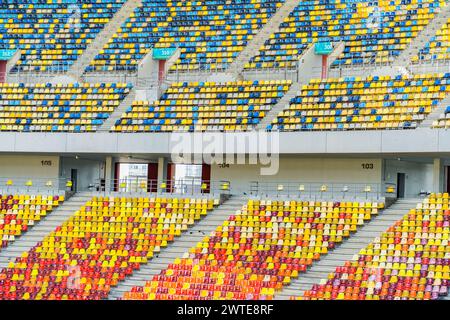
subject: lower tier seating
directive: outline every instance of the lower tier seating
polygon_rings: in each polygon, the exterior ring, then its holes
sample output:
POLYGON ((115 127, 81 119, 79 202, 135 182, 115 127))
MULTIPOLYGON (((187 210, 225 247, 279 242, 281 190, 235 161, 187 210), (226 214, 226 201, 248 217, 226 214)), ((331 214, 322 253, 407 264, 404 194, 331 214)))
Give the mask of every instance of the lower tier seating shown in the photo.
POLYGON ((354 300, 384 300, 435 299, 448 294, 450 279, 450 247, 448 243, 450 230, 450 219, 449 194, 432 194, 416 207, 372 242, 350 261, 346 262, 344 266, 339 267, 325 279, 296 299, 310 300, 321 299, 329 300, 333 299, 354 300))
POLYGON ((207 214, 219 201, 211 199, 169 198, 130 198, 94 197, 63 224, 58 227, 28 252, 25 252, 0 273, 0 299, 37 299, 63 300, 70 299, 84 300, 103 299, 107 297, 111 287, 140 268, 140 263, 145 263, 203 216, 207 214))
POLYGON ((124 295, 124 299, 193 299, 197 300, 216 299, 271 299, 275 293, 306 269, 315 261, 349 236, 383 207, 382 203, 291 201, 250 200, 237 214, 232 215, 210 236, 206 237, 182 257, 178 258, 159 274, 148 281, 144 287, 135 287, 124 295))
POLYGON ((49 214, 65 200, 63 195, 52 196, 48 195, 10 194, 8 195, 0 195, 0 249, 6 247, 18 237, 29 230, 36 223, 49 214))

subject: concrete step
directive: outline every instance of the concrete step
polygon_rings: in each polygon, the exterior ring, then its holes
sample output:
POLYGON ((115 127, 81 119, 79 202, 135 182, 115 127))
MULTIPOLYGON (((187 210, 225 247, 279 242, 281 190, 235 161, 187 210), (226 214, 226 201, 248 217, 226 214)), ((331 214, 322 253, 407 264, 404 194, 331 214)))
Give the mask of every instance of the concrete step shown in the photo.
POLYGON ((113 127, 117 120, 119 120, 126 111, 128 107, 132 106, 134 99, 135 101, 136 94, 136 90, 134 87, 129 94, 127 96, 114 111, 104 122, 98 129, 97 131, 100 132, 107 132, 111 131, 112 127, 113 127))
POLYGON ((429 42, 430 38, 434 36, 439 29, 445 24, 450 16, 450 7, 448 3, 444 3, 444 4, 435 15, 428 23, 418 34, 416 38, 412 39, 408 45, 401 53, 393 63, 393 66, 407 67, 411 61, 412 57, 417 56, 420 50, 429 42))
POLYGON ((79 81, 86 68, 95 57, 104 47, 112 37, 113 35, 137 7, 142 5, 142 0, 127 0, 115 14, 108 23, 104 26, 103 30, 98 33, 96 37, 78 58, 68 71, 66 75, 79 81))
POLYGON ((250 60, 259 50, 270 37, 273 34, 278 31, 281 23, 285 20, 298 4, 298 1, 285 1, 282 5, 270 19, 247 44, 245 48, 240 52, 238 56, 231 64, 226 71, 233 74, 237 77, 241 73, 245 66, 250 60))
POLYGON ((290 88, 285 94, 278 102, 266 115, 257 126, 256 129, 259 130, 266 130, 267 125, 271 124, 273 120, 274 119, 278 116, 279 112, 285 109, 289 104, 291 99, 298 95, 300 93, 301 85, 300 83, 293 83, 290 88))
POLYGON ((422 121, 418 128, 430 128, 438 124, 438 121, 441 115, 445 115, 445 111, 448 105, 449 107, 450 103, 450 94, 447 94, 447 95, 444 99, 440 101, 437 107, 435 107, 433 111, 428 115, 424 121, 422 121))

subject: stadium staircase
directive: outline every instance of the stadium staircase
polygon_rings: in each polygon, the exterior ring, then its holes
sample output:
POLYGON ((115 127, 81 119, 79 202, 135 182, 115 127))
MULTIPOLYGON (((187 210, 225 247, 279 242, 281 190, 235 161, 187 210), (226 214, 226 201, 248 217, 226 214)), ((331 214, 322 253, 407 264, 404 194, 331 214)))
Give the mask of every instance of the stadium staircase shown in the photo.
POLYGON ((431 128, 434 122, 435 121, 439 119, 440 115, 445 113, 447 106, 450 106, 450 94, 448 94, 438 105, 419 125, 418 128, 431 128))
POLYGON ((418 55, 419 51, 429 42, 430 38, 434 36, 439 29, 445 24, 450 17, 450 7, 449 3, 445 3, 443 7, 441 7, 439 12, 435 16, 419 33, 416 38, 412 40, 406 48, 401 53, 396 60, 391 64, 394 66, 400 66, 407 67, 414 56, 418 55))
POLYGON ((242 208, 243 205, 247 203, 248 199, 242 196, 232 196, 218 207, 211 212, 195 225, 170 244, 159 253, 154 256, 147 264, 141 266, 140 270, 134 272, 130 277, 119 283, 117 287, 112 288, 109 297, 110 300, 115 300, 123 297, 124 293, 131 290, 135 286, 144 286, 147 281, 151 280, 153 276, 158 274, 163 270, 167 268, 168 264, 172 263, 175 258, 180 258, 205 237, 211 233, 231 215, 242 208))
POLYGON ((6 267, 10 261, 14 261, 16 257, 18 257, 24 252, 28 251, 41 241, 51 232, 55 230, 55 228, 59 226, 68 219, 88 201, 92 198, 92 194, 87 192, 85 193, 77 193, 68 199, 50 213, 44 218, 38 222, 28 231, 0 251, 0 270, 6 267))
POLYGON ((241 73, 246 63, 248 63, 250 60, 271 35, 279 30, 281 24, 289 15, 295 8, 298 4, 298 1, 290 0, 286 0, 283 4, 277 11, 252 39, 247 45, 244 49, 230 65, 228 71, 234 73, 236 77, 241 73))
POLYGON ((142 5, 142 0, 128 0, 114 16, 109 22, 90 44, 83 53, 71 67, 67 72, 67 76, 73 77, 77 80, 81 77, 84 71, 89 64, 95 57, 104 47, 124 22, 129 18, 131 14, 138 6, 142 5))
POLYGON ((97 130, 97 132, 109 132, 117 120, 121 118, 122 114, 125 113, 127 108, 130 107, 135 99, 136 95, 136 90, 137 89, 133 88, 126 97, 114 111, 104 122, 97 130))
POLYGON ((313 284, 319 284, 321 279, 327 279, 328 275, 334 271, 339 266, 343 266, 345 262, 352 259, 354 255, 358 254, 361 249, 365 247, 375 238, 379 236, 398 220, 399 220, 419 203, 424 199, 414 198, 409 199, 399 199, 394 204, 382 211, 377 216, 360 228, 353 235, 332 251, 311 266, 306 273, 300 274, 298 278, 292 281, 293 282, 274 297, 278 300, 286 300, 293 296, 302 296, 304 291, 311 289, 313 284))
POLYGON ((290 88, 282 98, 278 102, 265 116, 257 126, 256 129, 259 130, 266 130, 267 125, 271 124, 273 120, 277 117, 280 111, 284 110, 287 105, 289 105, 291 99, 298 95, 300 91, 302 86, 305 83, 293 83, 290 88))

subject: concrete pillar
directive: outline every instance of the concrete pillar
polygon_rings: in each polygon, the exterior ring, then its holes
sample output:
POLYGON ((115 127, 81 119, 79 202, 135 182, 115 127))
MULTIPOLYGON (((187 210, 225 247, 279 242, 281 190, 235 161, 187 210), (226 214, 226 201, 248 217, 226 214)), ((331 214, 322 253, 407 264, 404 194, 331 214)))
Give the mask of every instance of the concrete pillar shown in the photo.
POLYGON ((439 193, 439 192, 443 192, 444 188, 444 167, 442 159, 436 157, 433 161, 433 188, 432 192, 439 193))
POLYGON ((167 179, 167 174, 168 158, 163 157, 159 157, 161 158, 158 158, 158 186, 160 186, 163 181, 167 179))
POLYGON ((113 174, 112 158, 111 156, 107 156, 105 159, 105 187, 106 191, 111 191, 112 186, 113 174))

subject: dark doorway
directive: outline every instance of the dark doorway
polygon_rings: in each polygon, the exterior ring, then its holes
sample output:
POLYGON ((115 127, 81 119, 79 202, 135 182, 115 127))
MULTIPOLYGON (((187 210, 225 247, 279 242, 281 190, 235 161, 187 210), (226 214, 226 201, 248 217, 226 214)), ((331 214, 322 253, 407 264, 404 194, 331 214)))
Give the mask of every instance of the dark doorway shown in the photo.
POLYGON ((78 170, 76 169, 71 169, 71 180, 72 184, 71 191, 76 192, 77 190, 77 184, 78 170))
POLYGON ((446 177, 446 188, 445 192, 450 192, 450 167, 448 166, 446 166, 446 171, 445 169, 446 177))
POLYGON ((211 181, 211 165, 207 164, 203 164, 202 167, 202 183, 206 184, 206 189, 202 191, 205 193, 210 193, 211 184, 210 179, 211 181))
POLYGON ((148 174, 147 178, 148 178, 147 188, 147 192, 151 192, 156 193, 157 191, 158 183, 157 185, 158 179, 158 164, 156 163, 149 163, 148 166, 148 174))
POLYGON ((405 173, 397 173, 397 198, 404 198, 405 196, 405 173))

